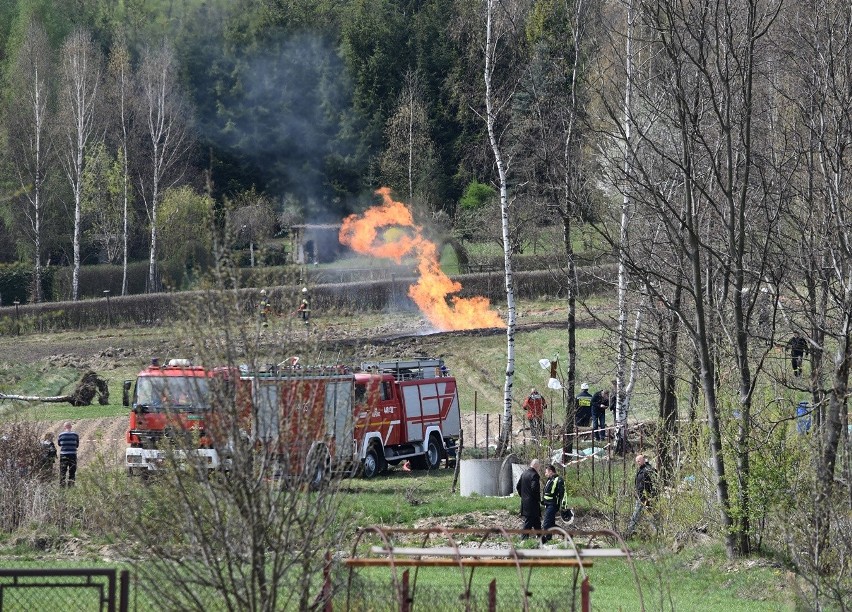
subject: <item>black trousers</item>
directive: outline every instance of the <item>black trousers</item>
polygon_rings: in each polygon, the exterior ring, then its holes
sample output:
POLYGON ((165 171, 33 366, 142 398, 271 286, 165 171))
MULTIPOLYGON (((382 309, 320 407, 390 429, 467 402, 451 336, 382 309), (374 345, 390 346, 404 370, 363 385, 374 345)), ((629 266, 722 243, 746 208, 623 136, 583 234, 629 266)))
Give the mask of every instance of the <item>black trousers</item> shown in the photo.
POLYGON ((802 372, 803 352, 793 350, 791 353, 791 363, 793 371, 794 376, 801 376, 802 372))
MULTIPOLYGON (((555 526, 558 507, 556 503, 545 505, 544 518, 542 524, 542 529, 546 530, 555 526)), ((547 542, 552 538, 549 534, 542 537, 542 543, 547 542)))
MULTIPOLYGON (((522 528, 526 530, 540 530, 542 527, 540 514, 534 516, 524 516, 524 523, 522 528)), ((527 534, 522 535, 522 539, 526 539, 531 537, 527 534)))
POLYGON ((77 466, 77 455, 60 455, 60 486, 66 486, 66 473, 67 475, 67 485, 74 485, 77 466))

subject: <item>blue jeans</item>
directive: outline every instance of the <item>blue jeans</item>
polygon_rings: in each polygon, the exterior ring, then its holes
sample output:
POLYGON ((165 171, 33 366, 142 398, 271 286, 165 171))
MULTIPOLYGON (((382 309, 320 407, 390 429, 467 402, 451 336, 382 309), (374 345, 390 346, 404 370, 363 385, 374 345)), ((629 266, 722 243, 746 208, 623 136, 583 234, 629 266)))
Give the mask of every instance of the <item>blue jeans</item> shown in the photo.
MULTIPOLYGON (((545 506, 543 522, 541 528, 545 530, 552 528, 556 525, 556 518, 558 507, 557 503, 552 503, 545 506)), ((544 535, 542 538, 542 543, 548 542, 552 536, 548 535, 544 535)))
POLYGON ((606 440, 605 421, 605 416, 606 412, 604 408, 599 410, 593 411, 592 420, 593 431, 594 439, 599 440, 606 440))

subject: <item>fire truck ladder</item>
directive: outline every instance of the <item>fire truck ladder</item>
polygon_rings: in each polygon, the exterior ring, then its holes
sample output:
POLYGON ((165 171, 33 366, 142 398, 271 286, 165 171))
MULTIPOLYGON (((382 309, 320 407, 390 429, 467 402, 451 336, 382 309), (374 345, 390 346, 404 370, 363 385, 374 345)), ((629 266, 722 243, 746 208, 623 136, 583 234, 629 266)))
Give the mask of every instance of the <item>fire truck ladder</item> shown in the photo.
POLYGON ((361 362, 361 370, 393 374, 397 381, 440 377, 447 375, 448 371, 442 359, 432 358, 389 361, 361 362))
MULTIPOLYGON (((460 599, 466 602, 465 609, 470 609, 471 587, 475 568, 516 567, 524 611, 530 611, 530 581, 533 568, 554 567, 574 568, 573 588, 575 595, 579 583, 581 598, 580 609, 586 612, 591 609, 591 586, 585 570, 593 565, 594 558, 624 558, 631 567, 639 598, 640 609, 644 611, 641 585, 627 546, 619 534, 611 530, 589 531, 571 531, 556 527, 549 530, 516 530, 499 528, 477 529, 450 529, 442 527, 423 529, 398 529, 371 526, 358 530, 351 555, 344 563, 349 566, 349 592, 353 587, 353 570, 360 567, 390 567, 394 589, 405 603, 401 609, 409 609, 409 604, 413 604, 418 570, 427 567, 453 567, 459 570, 464 590, 460 599), (540 537, 545 534, 561 538, 560 543, 552 548, 517 548, 513 542, 520 535, 540 537), (419 547, 394 545, 394 540, 400 538, 408 541, 422 535, 422 542, 419 547), (414 579, 409 583, 408 571, 404 572, 401 582, 396 568, 414 567, 414 579), (601 540, 618 542, 618 547, 600 548, 601 540), (362 541, 369 541, 363 555, 358 551, 365 546, 362 541), (435 537, 441 541, 435 546, 435 537)), ((493 580, 489 599, 496 598, 496 586, 493 580)), ((350 595, 347 591, 347 610, 350 595)))

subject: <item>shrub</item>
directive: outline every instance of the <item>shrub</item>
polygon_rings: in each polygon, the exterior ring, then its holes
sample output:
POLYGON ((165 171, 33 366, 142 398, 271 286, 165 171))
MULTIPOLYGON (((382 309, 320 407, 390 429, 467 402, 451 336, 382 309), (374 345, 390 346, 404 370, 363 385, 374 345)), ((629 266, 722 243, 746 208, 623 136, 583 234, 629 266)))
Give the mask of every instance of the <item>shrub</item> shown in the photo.
POLYGON ((41 520, 48 505, 44 502, 50 495, 48 484, 55 472, 51 467, 42 465, 42 454, 37 424, 32 422, 15 422, 4 425, 0 431, 0 530, 11 533, 23 525, 41 520))

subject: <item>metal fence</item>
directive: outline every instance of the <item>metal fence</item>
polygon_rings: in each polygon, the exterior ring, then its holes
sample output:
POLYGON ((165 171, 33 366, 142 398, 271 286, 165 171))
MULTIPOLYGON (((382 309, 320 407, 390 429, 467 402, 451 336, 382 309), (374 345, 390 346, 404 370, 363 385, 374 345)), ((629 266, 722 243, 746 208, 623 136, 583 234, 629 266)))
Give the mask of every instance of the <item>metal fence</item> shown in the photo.
POLYGON ((129 604, 129 574, 128 570, 102 569, 0 569, 0 612, 60 609, 86 611, 127 612, 129 604))
POLYGON ((468 612, 515 612, 519 610, 555 611, 582 610, 580 589, 574 590, 571 583, 555 583, 530 587, 511 579, 500 581, 496 579, 485 585, 471 585, 461 579, 457 571, 448 570, 446 584, 439 586, 416 583, 411 569, 400 573, 396 582, 390 577, 386 580, 358 576, 341 592, 334 597, 330 610, 385 612, 414 612, 418 610, 462 610, 468 612))

